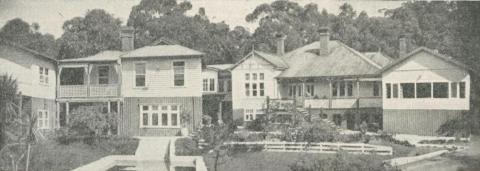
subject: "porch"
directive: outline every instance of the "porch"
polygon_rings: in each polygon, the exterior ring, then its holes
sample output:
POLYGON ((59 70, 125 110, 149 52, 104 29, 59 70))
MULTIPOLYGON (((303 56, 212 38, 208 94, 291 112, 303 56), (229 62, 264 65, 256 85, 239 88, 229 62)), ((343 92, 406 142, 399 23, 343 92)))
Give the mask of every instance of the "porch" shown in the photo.
POLYGON ((59 67, 58 82, 58 86, 57 93, 59 98, 79 98, 98 97, 96 98, 105 97, 119 97, 121 89, 120 82, 121 78, 120 77, 119 65, 115 62, 108 63, 97 63, 75 64, 60 64, 59 67))
POLYGON ((381 78, 324 78, 298 79, 292 78, 290 79, 280 79, 279 94, 284 104, 288 102, 295 104, 296 107, 319 109, 341 109, 364 108, 382 108, 381 85, 381 78))

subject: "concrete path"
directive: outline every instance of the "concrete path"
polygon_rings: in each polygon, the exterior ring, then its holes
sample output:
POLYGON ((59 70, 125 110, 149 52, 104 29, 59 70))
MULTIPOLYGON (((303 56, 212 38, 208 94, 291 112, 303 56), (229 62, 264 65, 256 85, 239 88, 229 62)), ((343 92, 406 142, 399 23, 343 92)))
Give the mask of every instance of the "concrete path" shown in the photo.
POLYGON ((137 149, 134 156, 141 160, 157 160, 164 161, 169 147, 169 143, 173 143, 175 138, 171 137, 137 137, 140 141, 137 149))

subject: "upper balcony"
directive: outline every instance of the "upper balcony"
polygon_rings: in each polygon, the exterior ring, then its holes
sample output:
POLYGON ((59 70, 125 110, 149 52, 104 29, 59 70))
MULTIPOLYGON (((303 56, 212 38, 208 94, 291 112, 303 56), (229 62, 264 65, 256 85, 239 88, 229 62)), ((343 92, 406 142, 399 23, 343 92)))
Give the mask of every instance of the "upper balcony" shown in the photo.
POLYGON ((78 61, 78 59, 64 60, 60 61, 58 79, 57 93, 59 98, 84 98, 115 97, 119 97, 121 89, 120 82, 121 75, 119 65, 116 60, 111 61, 107 60, 99 61, 78 61))

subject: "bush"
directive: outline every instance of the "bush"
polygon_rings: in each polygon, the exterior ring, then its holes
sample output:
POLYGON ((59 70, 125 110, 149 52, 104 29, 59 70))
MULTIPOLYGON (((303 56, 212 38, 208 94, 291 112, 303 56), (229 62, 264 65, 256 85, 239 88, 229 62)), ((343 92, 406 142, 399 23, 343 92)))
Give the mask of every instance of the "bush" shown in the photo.
POLYGON ((201 151, 198 147, 198 146, 197 142, 190 138, 180 138, 175 141, 175 155, 180 156, 196 156, 201 155, 201 151))
POLYGON ((261 118, 258 118, 254 120, 247 123, 246 128, 251 131, 264 131, 265 129, 265 122, 266 122, 265 120, 261 118))

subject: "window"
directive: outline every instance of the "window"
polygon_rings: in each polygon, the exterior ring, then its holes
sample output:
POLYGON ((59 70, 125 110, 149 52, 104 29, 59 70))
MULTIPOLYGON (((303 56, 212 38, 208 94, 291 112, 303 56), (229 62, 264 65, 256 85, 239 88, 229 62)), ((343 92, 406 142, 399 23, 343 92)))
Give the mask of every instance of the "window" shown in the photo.
POLYGON ((135 86, 138 87, 145 87, 146 85, 146 64, 144 63, 139 63, 135 64, 135 86))
POLYGON ((231 80, 228 80, 227 83, 226 88, 227 86, 227 92, 231 92, 232 84, 231 85, 231 80))
POLYGON ((48 84, 49 82, 48 77, 49 73, 49 69, 44 67, 39 67, 39 80, 41 84, 48 84))
POLYGON ((391 84, 390 83, 386 83, 386 96, 387 98, 391 98, 391 84))
POLYGON ((203 90, 204 92, 208 91, 208 79, 203 79, 203 90))
POLYGON ((215 91, 215 80, 216 79, 212 78, 210 80, 210 85, 209 90, 211 91, 215 91))
POLYGON ((341 82, 339 85, 339 95, 337 96, 345 96, 345 86, 344 82, 341 82))
POLYGON ((349 81, 347 83, 346 81, 347 92, 347 96, 351 97, 352 95, 353 97, 353 82, 349 81))
POLYGON ((338 89, 337 85, 339 85, 335 82, 333 83, 332 84, 332 96, 335 96, 333 97, 338 96, 337 92, 338 94, 338 89))
POLYGON ((448 98, 448 83, 444 82, 446 83, 433 83, 433 97, 436 98, 448 98))
POLYGON ((185 84, 185 66, 185 62, 183 61, 176 61, 178 62, 173 62, 174 76, 174 86, 184 86, 185 84))
POLYGON ((254 97, 261 96, 265 96, 265 86, 263 81, 264 77, 264 74, 262 73, 246 73, 245 76, 245 82, 246 80, 245 87, 245 94, 246 96, 250 96, 250 95, 254 97), (251 75, 251 80, 250 78, 251 75))
POLYGON ((349 81, 340 81, 332 83, 332 96, 337 97, 349 97, 353 96, 353 82, 349 81))
POLYGON ((459 85, 459 94, 460 98, 465 98, 466 96, 466 91, 465 93, 466 89, 465 86, 465 82, 460 82, 459 85))
POLYGON ((307 93, 308 96, 314 96, 315 95, 314 92, 315 94, 314 89, 314 85, 306 85, 307 93))
POLYGON ((253 111, 255 110, 251 109, 244 109, 244 121, 250 121, 254 120, 254 113, 253 111))
POLYGON ((263 115, 264 113, 262 109, 255 109, 257 110, 251 109, 244 109, 244 121, 252 121, 258 118, 257 114, 258 115, 263 115))
POLYGON ((303 87, 300 85, 297 86, 298 90, 297 92, 299 93, 297 94, 299 97, 302 96, 303 92, 303 87))
POLYGON ((398 84, 393 84, 393 98, 398 98, 398 84))
POLYGON ((417 98, 428 98, 432 97, 431 88, 431 83, 417 83, 416 86, 417 98))
POLYGON ((108 84, 109 82, 109 67, 107 66, 99 66, 98 69, 98 84, 108 84))
POLYGON ((451 98, 456 98, 457 96, 458 87, 458 83, 454 82, 451 83, 451 89, 450 87, 451 93, 451 98))
POLYGON ((221 92, 225 92, 226 90, 225 85, 227 85, 227 80, 220 80, 219 78, 218 82, 219 86, 218 84, 218 91, 221 92))
POLYGON ((374 82, 373 85, 373 96, 375 97, 379 97, 381 93, 381 82, 374 82))
POLYGON ((37 127, 40 129, 48 129, 49 127, 48 116, 48 112, 45 110, 38 110, 37 113, 37 127))
POLYGON ((415 84, 413 83, 402 83, 400 84, 401 88, 402 96, 400 97, 405 98, 415 98, 415 84))
POLYGON ((162 105, 159 111, 159 105, 141 105, 141 112, 140 110, 141 116, 141 126, 139 127, 178 127, 180 122, 179 117, 179 106, 177 105, 162 105))

